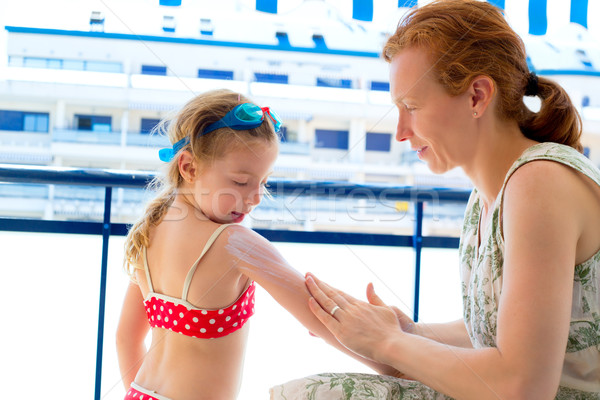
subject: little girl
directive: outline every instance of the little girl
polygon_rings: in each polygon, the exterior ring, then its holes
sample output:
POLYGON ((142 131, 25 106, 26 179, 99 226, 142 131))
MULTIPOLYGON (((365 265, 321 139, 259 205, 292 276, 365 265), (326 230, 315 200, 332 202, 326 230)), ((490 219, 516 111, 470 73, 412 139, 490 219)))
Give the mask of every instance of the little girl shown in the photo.
POLYGON ((167 163, 167 173, 155 183, 160 193, 147 207, 144 215, 131 229, 125 243, 125 265, 132 279, 126 294, 117 332, 117 348, 121 376, 127 392, 126 399, 195 399, 235 399, 240 388, 244 353, 249 327, 247 323, 254 313, 255 282, 259 284, 311 331, 333 345, 382 373, 394 374, 395 370, 359 357, 339 344, 308 308, 309 295, 302 275, 289 266, 269 242, 254 232, 238 224, 260 201, 278 153, 278 131, 282 122, 268 107, 260 108, 239 94, 221 90, 206 93, 191 100, 168 125, 168 135, 173 147, 159 151, 160 159, 167 163), (150 349, 146 352, 144 341, 150 327, 153 333, 150 349))

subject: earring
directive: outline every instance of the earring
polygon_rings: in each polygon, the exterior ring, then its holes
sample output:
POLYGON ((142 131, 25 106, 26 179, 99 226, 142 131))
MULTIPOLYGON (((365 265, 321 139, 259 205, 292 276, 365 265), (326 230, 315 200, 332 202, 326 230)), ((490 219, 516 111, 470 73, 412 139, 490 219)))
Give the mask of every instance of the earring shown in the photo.
POLYGON ((478 115, 477 112, 473 112, 473 115, 476 116, 478 115))

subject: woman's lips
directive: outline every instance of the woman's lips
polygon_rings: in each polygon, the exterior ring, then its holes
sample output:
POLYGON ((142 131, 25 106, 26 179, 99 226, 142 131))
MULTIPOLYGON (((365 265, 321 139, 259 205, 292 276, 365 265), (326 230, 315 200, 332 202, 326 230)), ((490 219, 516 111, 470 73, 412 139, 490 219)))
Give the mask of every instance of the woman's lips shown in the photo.
POLYGON ((424 153, 428 148, 428 146, 424 146, 416 149, 417 155, 419 159, 422 159, 424 153))

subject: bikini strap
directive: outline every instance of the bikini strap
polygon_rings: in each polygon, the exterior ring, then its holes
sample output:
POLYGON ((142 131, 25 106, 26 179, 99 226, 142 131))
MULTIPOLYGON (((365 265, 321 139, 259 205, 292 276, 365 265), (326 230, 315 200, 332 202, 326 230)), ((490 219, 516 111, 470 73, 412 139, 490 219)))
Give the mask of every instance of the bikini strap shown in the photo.
POLYGON ((205 254, 210 248, 214 242, 224 229, 233 224, 223 224, 216 229, 210 237, 207 242, 201 254, 192 266, 187 275, 185 281, 181 299, 187 302, 187 298, 192 278, 195 272, 198 265, 205 254))
POLYGON ((143 247, 143 255, 144 267, 147 280, 147 283, 149 287, 149 292, 154 292, 151 278, 148 264, 147 259, 146 247, 143 247))

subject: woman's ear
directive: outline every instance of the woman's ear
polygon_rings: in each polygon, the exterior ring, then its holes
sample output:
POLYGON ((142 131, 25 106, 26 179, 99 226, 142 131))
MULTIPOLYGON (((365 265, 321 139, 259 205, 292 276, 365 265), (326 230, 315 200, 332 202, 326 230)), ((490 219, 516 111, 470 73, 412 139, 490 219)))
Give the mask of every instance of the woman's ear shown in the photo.
POLYGON ((196 161, 193 156, 188 150, 184 150, 179 156, 178 161, 178 166, 180 174, 185 181, 189 183, 193 182, 197 178, 199 169, 196 161))
POLYGON ((495 94, 495 82, 489 77, 484 75, 480 75, 473 80, 469 89, 473 116, 479 117, 484 114, 484 113, 489 106, 493 99, 495 94))

